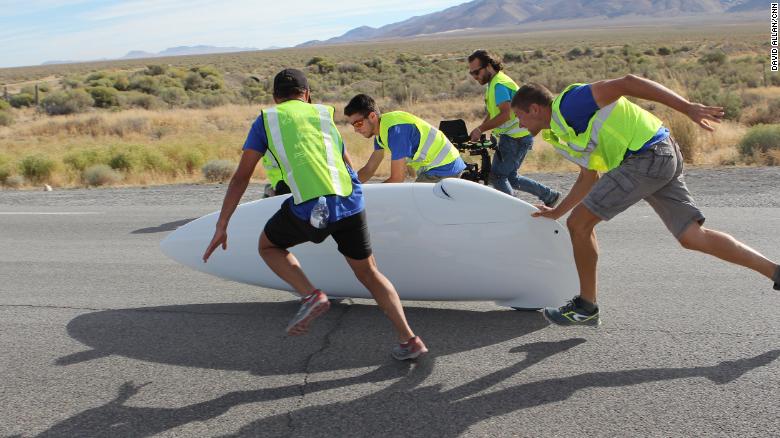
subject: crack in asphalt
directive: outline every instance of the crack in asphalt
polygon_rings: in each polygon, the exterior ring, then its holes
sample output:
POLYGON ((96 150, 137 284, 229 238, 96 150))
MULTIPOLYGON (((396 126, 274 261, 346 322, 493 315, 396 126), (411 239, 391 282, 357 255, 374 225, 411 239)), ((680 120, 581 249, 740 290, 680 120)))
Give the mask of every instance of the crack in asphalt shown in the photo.
MULTIPOLYGON (((326 334, 323 338, 323 342, 320 348, 308 356, 305 361, 303 368, 305 375, 302 383, 299 387, 300 391, 300 396, 297 405, 287 413, 288 420, 287 425, 291 436, 295 429, 293 413, 298 410, 303 403, 306 393, 307 387, 311 373, 309 368, 315 356, 326 350, 331 344, 331 336, 336 330, 340 328, 342 323, 352 306, 348 305, 339 316, 336 322, 326 334)), ((351 299, 348 304, 352 304, 351 299)))

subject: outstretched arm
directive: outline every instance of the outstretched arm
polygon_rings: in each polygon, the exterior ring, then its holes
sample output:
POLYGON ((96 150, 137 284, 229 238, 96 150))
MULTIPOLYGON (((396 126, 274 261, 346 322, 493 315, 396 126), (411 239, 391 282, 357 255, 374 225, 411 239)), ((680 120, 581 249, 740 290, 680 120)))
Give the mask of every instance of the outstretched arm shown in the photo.
POLYGON ((695 123, 704 129, 714 131, 713 123, 719 123, 725 114, 722 107, 713 107, 691 102, 664 86, 654 81, 630 74, 617 79, 599 81, 590 85, 595 101, 599 107, 604 107, 614 102, 622 96, 630 96, 653 101, 663 104, 687 116, 695 123))
POLYGON ((237 169, 230 181, 213 237, 203 256, 204 263, 218 246, 222 246, 223 250, 227 248, 227 236, 226 232, 228 223, 247 187, 258 161, 262 158, 263 154, 251 149, 246 149, 243 152, 237 169))
POLYGON ((373 151, 373 152, 366 163, 362 168, 358 170, 358 178, 362 184, 363 183, 367 182, 376 172, 384 157, 384 150, 378 149, 373 151))
POLYGON ((600 177, 597 171, 587 169, 580 166, 580 173, 575 183, 567 195, 556 208, 551 208, 544 205, 537 205, 538 211, 531 214, 535 217, 548 217, 556 220, 564 215, 578 205, 585 197, 600 177))

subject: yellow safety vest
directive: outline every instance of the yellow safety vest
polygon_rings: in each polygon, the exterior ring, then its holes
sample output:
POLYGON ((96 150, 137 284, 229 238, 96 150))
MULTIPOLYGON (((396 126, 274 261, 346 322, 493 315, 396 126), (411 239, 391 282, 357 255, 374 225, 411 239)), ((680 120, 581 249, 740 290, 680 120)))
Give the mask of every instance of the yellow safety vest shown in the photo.
POLYGON ((291 189, 295 205, 323 195, 349 196, 352 192, 352 182, 342 155, 342 138, 333 120, 333 107, 311 104, 296 100, 290 100, 263 111, 263 119, 268 141, 268 149, 282 168, 282 178, 291 189))
POLYGON ((377 139, 380 146, 389 151, 388 134, 390 127, 402 124, 411 124, 417 127, 420 133, 420 141, 414 156, 407 160, 408 165, 418 172, 425 172, 431 169, 452 163, 459 157, 459 153, 443 133, 418 117, 402 111, 395 111, 383 114, 380 119, 380 132, 377 139))

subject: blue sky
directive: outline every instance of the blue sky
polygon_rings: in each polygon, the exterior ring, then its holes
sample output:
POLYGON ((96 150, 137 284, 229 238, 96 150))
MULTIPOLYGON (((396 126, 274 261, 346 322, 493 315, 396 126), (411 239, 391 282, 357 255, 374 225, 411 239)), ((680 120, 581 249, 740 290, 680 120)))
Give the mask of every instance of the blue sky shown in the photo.
POLYGON ((328 39, 360 25, 379 26, 463 3, 468 0, 415 0, 408 2, 392 0, 349 1, 297 0, 292 2, 260 0, 129 0, 125 1, 103 0, 0 0, 0 67, 36 65, 49 60, 89 60, 121 57, 131 50, 158 52, 169 47, 189 45, 201 45, 265 48, 271 46, 290 46, 314 39, 328 39), (288 10, 292 4, 296 10, 288 10))

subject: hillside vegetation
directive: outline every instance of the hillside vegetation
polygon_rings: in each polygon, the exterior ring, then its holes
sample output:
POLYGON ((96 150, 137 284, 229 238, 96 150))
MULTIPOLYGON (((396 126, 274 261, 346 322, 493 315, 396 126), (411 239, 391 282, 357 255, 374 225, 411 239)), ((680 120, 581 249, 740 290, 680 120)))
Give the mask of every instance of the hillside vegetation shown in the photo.
MULTIPOLYGON (((441 119, 464 118, 471 126, 483 117, 483 88, 467 75, 465 57, 476 48, 486 48, 503 57, 507 73, 518 82, 540 82, 556 93, 571 82, 586 82, 633 73, 661 82, 693 100, 725 107, 727 120, 715 134, 704 133, 682 117, 649 102, 641 103, 663 118, 683 146, 688 162, 705 165, 779 164, 780 145, 774 124, 780 121, 780 75, 768 72, 768 41, 763 28, 741 25, 724 31, 702 27, 574 30, 498 36, 447 38, 185 57, 4 69, 0 71, 0 84, 7 88, 7 102, 0 99, 0 182, 9 187, 44 182, 60 185, 145 184, 201 180, 203 165, 215 160, 236 161, 250 124, 262 106, 270 104, 272 75, 286 66, 307 70, 314 100, 336 105, 338 115, 352 95, 362 92, 376 96, 385 110, 402 109, 417 113, 435 125, 441 119)), ((548 148, 540 144, 523 167, 527 171, 572 169, 548 148)), ((354 135, 341 117, 337 121, 356 162, 362 164, 372 149, 369 141, 354 135)))

